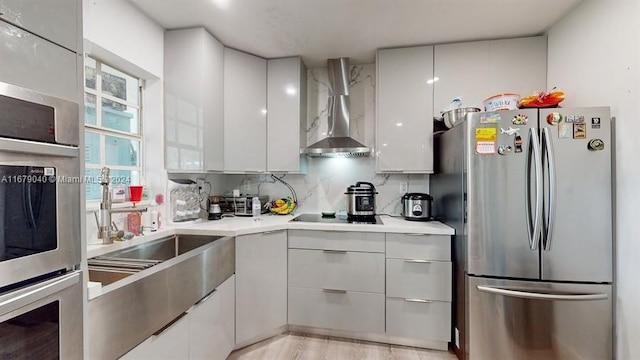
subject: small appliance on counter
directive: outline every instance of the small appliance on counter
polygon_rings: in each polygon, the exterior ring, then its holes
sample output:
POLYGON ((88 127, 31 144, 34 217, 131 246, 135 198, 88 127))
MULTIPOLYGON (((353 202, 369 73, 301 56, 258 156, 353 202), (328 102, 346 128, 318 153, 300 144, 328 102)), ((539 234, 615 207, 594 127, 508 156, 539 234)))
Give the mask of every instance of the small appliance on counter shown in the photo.
POLYGON ((200 201, 199 190, 197 184, 191 180, 173 179, 169 181, 170 207, 172 222, 179 222, 198 219, 201 208, 200 201))
POLYGON ((375 215, 375 196, 377 192, 374 185, 368 182, 357 182, 356 184, 348 187, 346 191, 348 207, 347 214, 348 218, 373 218, 375 215))
POLYGON ((431 213, 431 209, 433 197, 425 193, 407 193, 402 196, 402 201, 403 209, 402 214, 405 220, 416 221, 427 221, 432 220, 431 213))
MULTIPOLYGON (((252 216, 252 199, 257 196, 259 199, 261 204, 265 204, 269 201, 267 196, 252 195, 248 194, 246 194, 236 197, 230 196, 226 196, 224 199, 226 203, 225 207, 227 212, 235 215, 236 216, 252 216)), ((267 213, 269 210, 263 207, 262 206, 261 213, 267 213)))

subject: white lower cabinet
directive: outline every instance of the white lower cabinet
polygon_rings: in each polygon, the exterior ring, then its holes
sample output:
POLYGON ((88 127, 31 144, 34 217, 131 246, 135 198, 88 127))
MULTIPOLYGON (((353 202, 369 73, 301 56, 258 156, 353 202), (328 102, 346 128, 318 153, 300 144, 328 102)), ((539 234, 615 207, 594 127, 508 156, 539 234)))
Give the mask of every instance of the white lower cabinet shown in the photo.
POLYGON ((232 276, 222 284, 211 294, 209 298, 196 305, 189 312, 190 319, 189 324, 189 359, 201 359, 224 360, 231 352, 235 346, 235 275, 232 276))
POLYGON ((287 230, 236 236, 236 344, 245 345, 250 341, 258 341, 262 337, 287 324, 287 230))
POLYGON ((369 334, 385 334, 385 317, 384 272, 385 262, 383 233, 348 232, 293 230, 289 231, 289 270, 288 317, 290 325, 369 334))
POLYGON ((434 341, 449 342, 451 337, 451 302, 432 301, 417 299, 386 298, 386 329, 387 335, 397 337, 434 341))
POLYGON ((132 360, 148 360, 152 359, 157 360, 189 359, 189 314, 185 313, 182 317, 165 328, 155 335, 153 335, 121 357, 121 359, 132 360))
POLYGON ((391 337, 407 339, 425 343, 428 348, 447 349, 447 343, 451 341, 452 281, 451 240, 450 236, 388 233, 386 237, 386 334, 391 337))
POLYGON ((217 287, 213 292, 191 308, 175 321, 128 352, 120 359, 135 360, 165 359, 169 360, 180 359, 200 359, 225 360, 234 348, 235 324, 234 310, 235 302, 235 274, 217 287))
POLYGON ((385 307, 385 298, 384 294, 362 292, 332 289, 325 289, 294 287, 289 287, 289 321, 290 325, 305 326, 326 329, 367 333, 384 333, 385 325, 384 311, 385 307))

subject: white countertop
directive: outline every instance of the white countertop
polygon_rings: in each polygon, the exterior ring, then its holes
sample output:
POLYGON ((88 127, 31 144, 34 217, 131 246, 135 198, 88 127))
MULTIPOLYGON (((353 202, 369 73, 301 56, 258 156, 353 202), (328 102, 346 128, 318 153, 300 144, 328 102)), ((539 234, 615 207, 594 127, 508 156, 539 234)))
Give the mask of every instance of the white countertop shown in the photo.
POLYGON ((172 224, 154 232, 149 232, 142 236, 137 236, 129 240, 107 245, 100 245, 92 244, 87 246, 87 258, 91 258, 153 240, 176 234, 235 236, 269 231, 289 229, 337 231, 351 231, 397 233, 431 234, 438 235, 454 235, 454 229, 437 221, 424 222, 408 221, 398 217, 380 216, 383 224, 358 224, 324 223, 288 222, 295 217, 291 215, 262 215, 258 222, 249 217, 228 217, 215 221, 200 220, 183 224, 172 224))

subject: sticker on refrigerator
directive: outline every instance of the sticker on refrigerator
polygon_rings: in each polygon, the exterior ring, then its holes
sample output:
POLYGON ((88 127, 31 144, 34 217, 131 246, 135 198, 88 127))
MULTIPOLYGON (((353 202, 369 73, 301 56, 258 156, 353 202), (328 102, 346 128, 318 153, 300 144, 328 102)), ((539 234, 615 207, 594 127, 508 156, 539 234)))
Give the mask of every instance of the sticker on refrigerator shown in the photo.
POLYGON ((517 153, 521 153, 522 151, 522 140, 521 136, 517 135, 514 138, 514 152, 517 153))
POLYGON ((494 114, 496 113, 492 114, 486 114, 481 116, 480 121, 481 124, 492 124, 497 123, 501 120, 501 116, 498 114, 494 114))
POLYGON ((498 154, 503 155, 508 155, 513 149, 513 147, 509 145, 499 145, 498 148, 498 154))
POLYGON ((476 152, 478 154, 496 154, 496 148, 497 128, 476 128, 475 134, 476 152))
POLYGON ((509 127, 508 129, 500 128, 500 134, 503 135, 503 134, 509 136, 514 135, 518 135, 520 130, 520 129, 509 127))
POLYGON ((600 151, 604 149, 604 141, 600 139, 591 139, 588 143, 588 150, 593 151, 600 151))
POLYGON ((601 123, 601 119, 599 117, 595 117, 591 119, 591 128, 594 129, 600 129, 601 123))
POLYGON ((576 139, 586 139, 586 124, 582 123, 574 123, 573 126, 573 138, 576 139))
POLYGON ((512 120, 512 124, 517 125, 527 125, 528 121, 528 116, 525 114, 517 114, 512 120))
POLYGON ((563 139, 572 137, 572 125, 567 123, 561 123, 559 124, 558 125, 558 138, 563 139))
POLYGON ((556 125, 563 120, 563 118, 561 114, 557 112, 551 112, 553 113, 549 113, 546 118, 548 124, 552 125, 556 125))

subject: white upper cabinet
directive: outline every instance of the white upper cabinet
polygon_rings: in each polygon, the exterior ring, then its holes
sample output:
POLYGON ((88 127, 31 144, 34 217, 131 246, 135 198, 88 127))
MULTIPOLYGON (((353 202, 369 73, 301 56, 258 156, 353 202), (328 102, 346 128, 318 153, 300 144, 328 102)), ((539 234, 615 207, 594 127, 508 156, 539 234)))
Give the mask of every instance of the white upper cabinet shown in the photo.
POLYGON ((173 30, 165 32, 164 62, 165 104, 165 130, 166 168, 170 171, 188 171, 223 170, 223 67, 224 47, 203 28, 173 30))
POLYGON ((267 160, 266 152, 267 128, 267 61, 259 57, 228 48, 224 48, 224 162, 225 172, 234 173, 265 172, 267 160))
POLYGON ((464 107, 477 107, 483 109, 483 101, 493 95, 503 93, 514 93, 524 96, 530 95, 537 91, 546 90, 546 74, 547 40, 545 36, 535 37, 436 45, 434 49, 434 76, 439 79, 434 84, 434 116, 439 116, 441 110, 445 109, 455 97, 461 97, 464 107))
POLYGON ((82 16, 80 0, 52 0, 33 2, 35 1, 15 0, 2 0, 0 3, 0 19, 4 20, 16 25, 70 50, 76 52, 80 50, 81 33, 82 29, 80 20, 82 16))
POLYGON ((377 172, 433 173, 433 57, 433 46, 428 46, 413 47, 378 50, 376 59, 377 73, 377 117, 376 138, 377 172))
POLYGON ((300 148, 306 146, 306 69, 300 57, 291 57, 267 60, 267 172, 283 172, 298 173, 305 172, 306 157, 300 155, 300 148))

